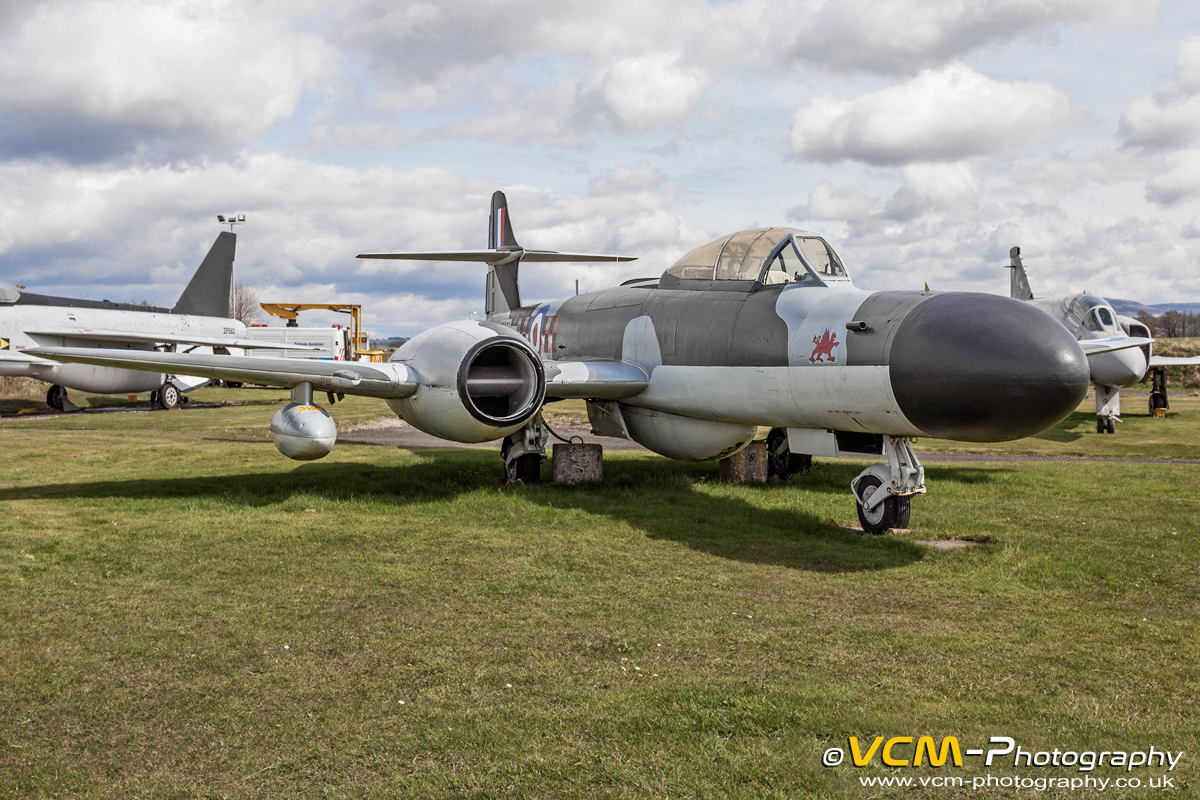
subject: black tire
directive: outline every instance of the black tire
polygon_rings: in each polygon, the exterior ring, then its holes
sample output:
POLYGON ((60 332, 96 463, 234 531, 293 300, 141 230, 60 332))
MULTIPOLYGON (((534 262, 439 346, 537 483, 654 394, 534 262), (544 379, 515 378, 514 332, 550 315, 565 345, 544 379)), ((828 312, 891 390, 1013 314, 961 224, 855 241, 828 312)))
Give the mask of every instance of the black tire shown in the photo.
POLYGON ((878 487, 882 485, 882 481, 874 475, 869 475, 858 481, 857 490, 856 506, 860 523, 864 531, 873 535, 882 535, 892 528, 908 528, 911 514, 911 503, 908 497, 889 496, 870 513, 865 512, 863 506, 863 497, 874 491, 878 487))
POLYGON ((1112 418, 1108 418, 1106 421, 1106 428, 1108 434, 1115 434, 1115 420, 1112 418))
POLYGON ((1155 410, 1167 407, 1166 399, 1160 393, 1154 392, 1150 395, 1149 405, 1150 415, 1154 415, 1155 410))
POLYGON ((236 381, 226 381, 224 384, 226 388, 231 388, 235 389, 242 388, 244 382, 236 381))
POLYGON ((542 459, 541 455, 537 453, 527 453, 507 462, 505 466, 507 479, 511 482, 520 482, 526 485, 535 484, 540 482, 541 463, 542 459))
POLYGON ((796 475, 809 472, 811 468, 812 456, 807 454, 791 454, 786 429, 774 428, 768 433, 767 442, 768 476, 774 475, 785 481, 796 475))
POLYGON ((64 402, 67 398, 67 392, 64 387, 56 384, 49 387, 47 391, 46 400, 47 405, 56 410, 63 410, 64 402))
POLYGON ((181 400, 181 394, 178 387, 168 381, 161 386, 158 392, 158 401, 159 407, 165 410, 173 410, 179 407, 181 400))
POLYGON ((1096 434, 1104 434, 1106 431, 1106 426, 1103 417, 1097 417, 1096 424, 1096 434))

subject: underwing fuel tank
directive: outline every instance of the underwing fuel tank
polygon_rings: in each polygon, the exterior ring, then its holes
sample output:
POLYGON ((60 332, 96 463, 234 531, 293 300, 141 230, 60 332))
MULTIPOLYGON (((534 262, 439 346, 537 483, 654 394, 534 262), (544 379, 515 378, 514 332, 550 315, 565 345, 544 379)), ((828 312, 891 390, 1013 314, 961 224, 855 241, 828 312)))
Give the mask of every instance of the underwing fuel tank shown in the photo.
MULTIPOLYGON (((296 399, 297 392, 293 391, 293 401, 277 411, 272 420, 270 427, 275 445, 280 453, 291 459, 304 461, 320 459, 329 454, 336 442, 336 424, 328 412, 312 403, 312 384, 303 384, 307 389, 307 398, 296 399)), ((302 388, 300 394, 305 394, 302 388)))

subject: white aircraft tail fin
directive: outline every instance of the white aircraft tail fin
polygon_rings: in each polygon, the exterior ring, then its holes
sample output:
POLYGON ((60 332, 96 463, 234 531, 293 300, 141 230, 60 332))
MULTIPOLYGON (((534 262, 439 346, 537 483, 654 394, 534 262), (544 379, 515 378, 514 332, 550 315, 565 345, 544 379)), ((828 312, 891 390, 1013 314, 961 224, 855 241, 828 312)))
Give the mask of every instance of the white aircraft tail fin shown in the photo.
POLYGON ((229 317, 236 238, 232 232, 225 231, 220 233, 173 309, 171 313, 215 317, 229 317))
POLYGON ((1009 267, 1012 271, 1010 278, 1010 298, 1026 301, 1034 299, 1020 256, 1020 249, 1017 245, 1010 249, 1010 263, 1009 267))

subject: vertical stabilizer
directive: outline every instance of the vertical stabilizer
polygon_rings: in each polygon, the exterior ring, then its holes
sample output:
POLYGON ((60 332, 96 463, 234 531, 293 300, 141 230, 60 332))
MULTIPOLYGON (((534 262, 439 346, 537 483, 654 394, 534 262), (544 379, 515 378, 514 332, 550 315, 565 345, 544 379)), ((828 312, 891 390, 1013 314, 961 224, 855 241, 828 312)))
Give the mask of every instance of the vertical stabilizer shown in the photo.
POLYGON ((489 249, 520 249, 513 234, 511 223, 508 212, 506 197, 502 191, 497 191, 492 195, 489 232, 489 249))
POLYGON ((521 303, 518 276, 521 249, 514 236, 508 211, 506 197, 502 191, 495 191, 492 197, 489 221, 489 248, 495 250, 507 250, 516 251, 517 255, 512 262, 494 265, 489 268, 486 281, 485 304, 485 313, 489 315, 498 312, 503 312, 520 307, 521 303))
POLYGON ((1034 299, 1020 256, 1020 248, 1015 246, 1010 249, 1010 263, 1009 267, 1012 271, 1010 278, 1010 298, 1026 301, 1034 299))
POLYGON ((216 317, 229 317, 236 238, 232 232, 221 232, 174 307, 171 313, 216 317))

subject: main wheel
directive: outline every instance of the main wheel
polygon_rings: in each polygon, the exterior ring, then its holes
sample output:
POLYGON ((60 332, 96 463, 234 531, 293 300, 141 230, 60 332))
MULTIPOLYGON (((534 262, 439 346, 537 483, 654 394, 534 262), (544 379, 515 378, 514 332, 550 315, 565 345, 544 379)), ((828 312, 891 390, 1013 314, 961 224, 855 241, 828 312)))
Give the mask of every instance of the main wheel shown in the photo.
POLYGON ((769 432, 767 440, 768 474, 777 476, 782 480, 786 480, 794 475, 808 472, 811 468, 812 456, 807 454, 791 454, 786 429, 774 428, 769 432))
POLYGON ((158 391, 158 398, 159 406, 165 410, 172 410, 178 408, 181 396, 178 387, 167 380, 158 391))
POLYGON ((1106 429, 1108 434, 1115 434, 1115 421, 1112 417, 1106 419, 1106 429))
POLYGON ((1105 423, 1104 418, 1098 416, 1096 420, 1096 430, 1097 434, 1104 434, 1106 431, 1106 427, 1105 423))
POLYGON ((1150 396, 1149 405, 1149 410, 1150 416, 1154 416, 1154 412, 1158 409, 1167 407, 1166 398, 1161 394, 1157 392, 1152 392, 1150 396))
POLYGON ((526 485, 540 483, 540 472, 542 457, 537 453, 527 453, 507 462, 505 466, 507 479, 511 482, 519 481, 526 485))
POLYGON ((47 391, 46 400, 47 405, 56 410, 62 410, 64 406, 64 402, 67 398, 67 392, 65 388, 56 384, 49 387, 47 391))
POLYGON ((882 485, 882 481, 874 475, 868 475, 860 480, 857 486, 858 495, 856 505, 860 522, 864 531, 878 536, 893 528, 908 528, 912 508, 910 498, 890 495, 872 510, 868 511, 864 509, 864 500, 882 485))

